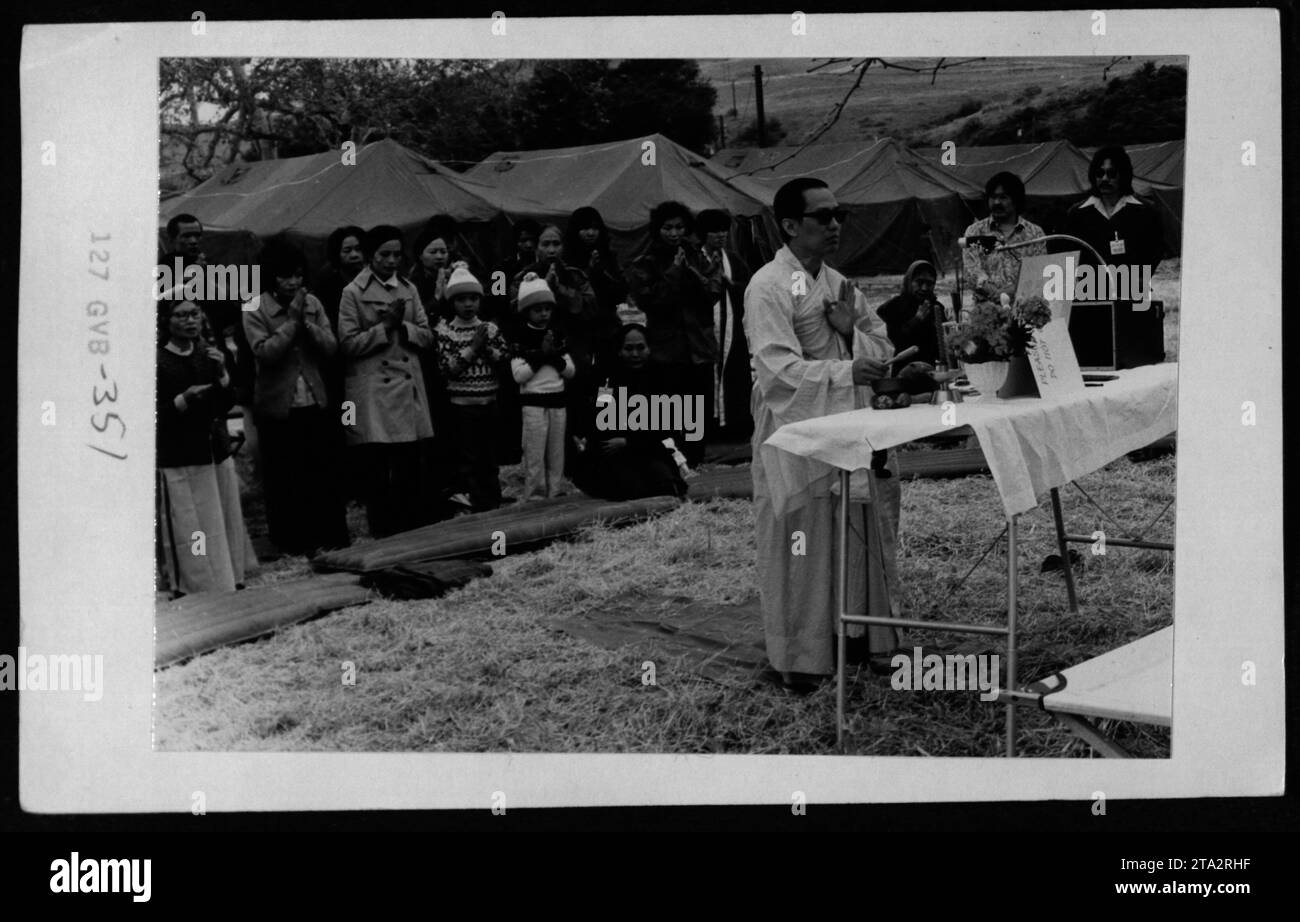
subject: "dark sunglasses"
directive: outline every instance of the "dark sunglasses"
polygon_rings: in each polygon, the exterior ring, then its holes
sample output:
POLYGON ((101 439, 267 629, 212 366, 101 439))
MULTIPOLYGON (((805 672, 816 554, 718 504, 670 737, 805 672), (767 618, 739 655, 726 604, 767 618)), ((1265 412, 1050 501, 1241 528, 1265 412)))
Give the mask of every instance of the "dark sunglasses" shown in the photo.
POLYGON ((841 208, 832 209, 824 208, 818 210, 804 213, 803 217, 814 218, 821 226, 828 226, 833 218, 838 223, 843 224, 847 218, 849 213, 847 209, 841 208))
POLYGON ((1105 169, 1099 169, 1096 174, 1100 177, 1105 177, 1116 178, 1120 175, 1120 171, 1113 169, 1109 170, 1105 169))

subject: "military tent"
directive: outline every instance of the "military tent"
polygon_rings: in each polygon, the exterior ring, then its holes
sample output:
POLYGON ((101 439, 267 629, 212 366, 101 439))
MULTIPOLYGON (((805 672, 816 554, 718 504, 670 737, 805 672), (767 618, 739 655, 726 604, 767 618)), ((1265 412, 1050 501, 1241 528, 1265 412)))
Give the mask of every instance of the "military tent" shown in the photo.
POLYGON ((609 227, 613 250, 624 261, 646 246, 650 209, 667 200, 679 201, 696 213, 707 208, 724 209, 740 220, 736 243, 747 258, 769 258, 776 238, 775 225, 764 214, 763 202, 725 182, 714 165, 659 133, 625 140, 560 149, 496 152, 464 173, 465 187, 509 196, 512 217, 526 217, 563 226, 573 211, 582 206, 595 206, 609 227))
POLYGON ((870 142, 846 142, 796 147, 722 150, 712 160, 731 184, 770 205, 779 187, 793 178, 809 176, 825 180, 841 205, 850 210, 833 263, 844 272, 854 275, 904 271, 911 261, 923 258, 935 261, 945 271, 955 263, 957 237, 973 217, 969 203, 979 196, 980 191, 961 177, 924 163, 891 138, 870 142))
POLYGON ((346 162, 340 151, 277 160, 231 164, 195 188, 164 201, 160 207, 160 234, 171 216, 190 213, 202 220, 209 263, 244 258, 249 233, 262 240, 282 236, 302 248, 312 266, 323 264, 325 239, 337 227, 354 224, 366 228, 380 224, 395 224, 407 234, 408 245, 416 230, 436 214, 449 215, 462 225, 463 242, 485 263, 494 257, 488 253, 504 233, 501 223, 507 202, 498 194, 490 199, 465 185, 456 173, 389 139, 367 145, 356 152, 355 163, 346 162))
POLYGON ((947 170, 963 178, 980 191, 972 204, 979 217, 988 214, 983 191, 986 182, 995 174, 1006 171, 1016 175, 1025 183, 1027 199, 1024 215, 1050 232, 1059 230, 1069 209, 1080 197, 1080 190, 1087 190, 1088 158, 1068 141, 1054 141, 1035 144, 976 146, 958 145, 945 152, 943 148, 915 149, 913 153, 930 165, 947 170))
MULTIPOLYGON (((1133 163, 1135 176, 1150 182, 1181 187, 1183 183, 1185 156, 1185 140, 1179 140, 1125 147, 1133 163)), ((1090 159, 1095 152, 1096 148, 1085 148, 1084 152, 1090 159)))
MULTIPOLYGON (((1094 149, 1083 150, 1064 140, 1032 144, 977 146, 957 146, 946 152, 943 148, 917 148, 912 152, 929 165, 953 172, 981 190, 975 209, 981 216, 988 213, 981 189, 994 174, 1005 171, 1015 174, 1025 183, 1027 196, 1025 215, 1050 233, 1062 229, 1067 211, 1089 193, 1088 169, 1094 149)), ((1135 192, 1160 210, 1165 231, 1167 252, 1175 256, 1181 248, 1181 156, 1174 157, 1165 145, 1155 145, 1163 150, 1153 153, 1143 164, 1163 164, 1160 179, 1143 173, 1138 167, 1138 148, 1129 149, 1135 163, 1135 192), (1175 185, 1169 182, 1172 164, 1176 164, 1179 175, 1175 185)))

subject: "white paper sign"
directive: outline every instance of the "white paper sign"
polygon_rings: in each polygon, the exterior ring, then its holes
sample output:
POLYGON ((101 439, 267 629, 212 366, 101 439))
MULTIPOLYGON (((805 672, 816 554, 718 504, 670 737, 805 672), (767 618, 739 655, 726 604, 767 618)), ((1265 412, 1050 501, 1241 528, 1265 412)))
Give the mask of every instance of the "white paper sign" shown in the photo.
MULTIPOLYGON (((1028 359, 1036 380, 1041 398, 1049 398, 1080 392, 1086 389, 1068 330, 1071 304, 1068 300, 1048 300, 1053 319, 1041 329, 1034 333, 1033 346, 1028 352, 1028 359)), ((1022 262, 1017 291, 1017 300, 1036 295, 1043 297, 1047 278, 1053 274, 1044 270, 1049 266, 1058 266, 1063 274, 1067 258, 1071 259, 1071 265, 1077 263, 1078 252, 1068 252, 1025 257, 1022 262)))

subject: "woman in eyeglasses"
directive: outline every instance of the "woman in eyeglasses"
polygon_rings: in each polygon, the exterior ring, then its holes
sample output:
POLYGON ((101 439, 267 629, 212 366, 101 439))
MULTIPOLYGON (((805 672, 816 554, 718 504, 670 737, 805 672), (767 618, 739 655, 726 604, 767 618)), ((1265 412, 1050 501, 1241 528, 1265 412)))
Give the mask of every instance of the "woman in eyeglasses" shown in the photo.
MULTIPOLYGON (((694 222, 690 210, 680 202, 668 201, 656 206, 650 214, 650 241, 646 252, 633 262, 626 274, 630 299, 646 314, 650 363, 684 400, 700 397, 706 408, 712 408, 713 369, 717 361, 718 345, 713 322, 713 307, 723 292, 721 262, 706 260, 698 245, 690 239, 694 222)), ((688 462, 693 468, 703 459, 704 439, 681 446, 688 462)))
POLYGON ((156 449, 157 454, 160 549, 163 557, 160 575, 175 595, 239 588, 247 571, 258 564, 244 525, 238 481, 233 462, 213 435, 219 427, 224 434, 225 416, 235 402, 235 393, 223 353, 202 338, 203 314, 195 301, 178 298, 161 300, 158 305, 159 347, 157 358, 156 449))
MULTIPOLYGON (((1133 192, 1133 167, 1129 157, 1121 146, 1107 146, 1097 149, 1089 167, 1090 195, 1071 209, 1066 218, 1064 232, 1087 241, 1109 265, 1149 266, 1152 274, 1164 255, 1164 243, 1160 220, 1153 208, 1140 200, 1133 192)), ((1081 264, 1095 264, 1095 259, 1085 251, 1080 257, 1081 264)), ((1058 250, 1071 249, 1070 244, 1064 243, 1053 247, 1058 250)))

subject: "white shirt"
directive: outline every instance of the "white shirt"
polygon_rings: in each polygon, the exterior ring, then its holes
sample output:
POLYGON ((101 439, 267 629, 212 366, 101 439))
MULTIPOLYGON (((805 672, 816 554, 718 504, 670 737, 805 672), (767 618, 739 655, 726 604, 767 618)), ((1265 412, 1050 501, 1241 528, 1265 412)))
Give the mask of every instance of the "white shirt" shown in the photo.
POLYGON ((1141 200, 1130 194, 1126 194, 1117 201, 1113 210, 1108 211, 1103 201, 1097 196, 1091 196, 1083 202, 1082 207, 1095 207, 1102 215, 1108 219, 1112 218, 1118 212, 1127 204, 1138 205, 1142 205, 1141 200))

